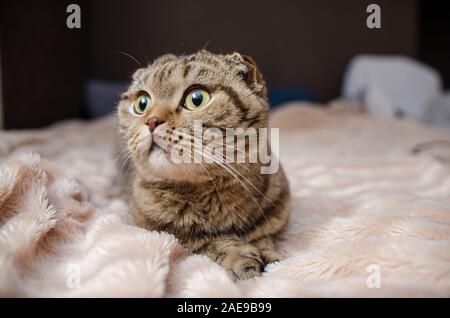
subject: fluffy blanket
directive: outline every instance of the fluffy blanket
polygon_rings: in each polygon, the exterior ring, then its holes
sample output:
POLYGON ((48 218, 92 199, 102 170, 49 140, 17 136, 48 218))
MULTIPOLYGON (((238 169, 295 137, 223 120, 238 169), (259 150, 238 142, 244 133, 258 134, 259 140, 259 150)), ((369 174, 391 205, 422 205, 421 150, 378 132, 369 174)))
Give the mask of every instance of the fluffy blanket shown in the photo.
POLYGON ((431 149, 416 153, 411 151, 418 143, 435 139, 450 140, 450 136, 406 120, 399 121, 374 119, 362 114, 335 113, 303 105, 290 105, 273 114, 272 125, 281 128, 281 160, 289 177, 293 199, 292 216, 279 246, 286 259, 269 265, 261 277, 234 283, 220 266, 200 255, 187 255, 174 237, 166 233, 149 232, 133 226, 116 182, 117 172, 113 149, 114 121, 110 118, 94 122, 67 122, 39 131, 0 132, 0 296, 93 297, 97 296, 184 297, 246 297, 357 296, 368 297, 391 296, 450 296, 450 167, 443 149, 431 149))

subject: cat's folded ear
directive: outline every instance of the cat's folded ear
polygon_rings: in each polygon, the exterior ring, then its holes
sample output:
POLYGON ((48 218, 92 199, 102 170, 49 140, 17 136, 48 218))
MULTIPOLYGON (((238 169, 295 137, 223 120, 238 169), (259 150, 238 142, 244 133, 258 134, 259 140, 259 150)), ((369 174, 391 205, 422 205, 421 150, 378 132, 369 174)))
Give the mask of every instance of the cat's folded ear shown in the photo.
POLYGON ((147 68, 140 68, 138 69, 133 73, 132 77, 133 81, 137 81, 142 80, 143 74, 145 73, 146 69, 147 68))
POLYGON ((235 53, 228 55, 229 59, 240 64, 244 66, 239 72, 238 74, 249 87, 253 91, 258 95, 263 98, 267 99, 267 91, 265 82, 262 75, 257 66, 253 58, 247 55, 235 52, 235 53))

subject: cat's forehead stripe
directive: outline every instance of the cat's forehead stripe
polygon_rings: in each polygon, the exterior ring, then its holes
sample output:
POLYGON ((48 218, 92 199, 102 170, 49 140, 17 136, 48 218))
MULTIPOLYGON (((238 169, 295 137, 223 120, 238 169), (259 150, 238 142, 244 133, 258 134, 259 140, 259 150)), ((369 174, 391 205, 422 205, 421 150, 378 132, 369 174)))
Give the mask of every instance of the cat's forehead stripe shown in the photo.
POLYGON ((176 69, 178 68, 179 64, 175 62, 167 68, 166 73, 164 76, 164 78, 169 78, 176 69))
POLYGON ((186 78, 190 71, 192 67, 192 65, 191 64, 187 64, 184 69, 183 72, 183 78, 186 78))
POLYGON ((160 84, 169 76, 168 73, 168 71, 170 67, 170 62, 166 63, 165 64, 161 69, 157 77, 157 83, 160 84))
POLYGON ((198 60, 194 62, 190 62, 186 65, 181 61, 186 61, 186 58, 180 58, 176 60, 165 61, 153 69, 151 76, 151 82, 147 75, 144 82, 148 85, 155 85, 159 86, 164 85, 171 79, 175 79, 175 77, 182 79, 190 79, 192 80, 196 78, 200 80, 206 77, 214 77, 218 71, 218 64, 214 63, 215 64, 211 63, 211 60, 205 61, 198 60))
POLYGON ((200 77, 205 76, 211 75, 215 72, 212 69, 204 67, 205 68, 201 68, 197 71, 196 76, 200 77))

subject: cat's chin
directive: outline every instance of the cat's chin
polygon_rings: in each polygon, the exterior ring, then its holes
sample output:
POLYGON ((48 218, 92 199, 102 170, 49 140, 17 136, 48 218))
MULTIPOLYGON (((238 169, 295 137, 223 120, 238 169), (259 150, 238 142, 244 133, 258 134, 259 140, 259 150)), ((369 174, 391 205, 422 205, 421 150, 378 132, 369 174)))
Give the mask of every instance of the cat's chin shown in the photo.
POLYGON ((168 168, 173 165, 167 152, 162 149, 155 143, 154 142, 149 152, 149 156, 148 157, 147 162, 150 168, 152 168, 163 169, 168 168))
POLYGON ((150 149, 147 161, 147 166, 137 166, 141 176, 149 181, 153 180, 167 180, 180 181, 199 182, 210 179, 207 175, 203 178, 204 170, 197 164, 187 164, 181 163, 179 164, 172 162, 169 154, 154 143, 150 149))

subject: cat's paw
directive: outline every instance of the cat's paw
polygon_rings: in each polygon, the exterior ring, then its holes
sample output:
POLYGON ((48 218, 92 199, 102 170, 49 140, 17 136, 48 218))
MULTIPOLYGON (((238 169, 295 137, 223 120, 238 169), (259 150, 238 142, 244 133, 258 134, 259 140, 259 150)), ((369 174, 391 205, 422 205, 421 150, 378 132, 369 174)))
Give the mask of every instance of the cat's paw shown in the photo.
POLYGON ((269 237, 263 237, 253 242, 254 245, 259 249, 260 255, 265 265, 275 262, 277 262, 283 259, 283 257, 277 250, 275 246, 274 239, 269 237))
POLYGON ((275 262, 277 262, 283 259, 283 256, 279 253, 277 251, 271 250, 262 250, 261 252, 261 256, 263 260, 263 261, 266 265, 275 262))
POLYGON ((252 246, 250 246, 240 251, 240 253, 230 257, 227 262, 228 264, 227 269, 231 276, 236 280, 243 280, 255 277, 260 275, 264 268, 264 263, 258 250, 252 246))
POLYGON ((264 266, 259 260, 253 258, 247 257, 241 257, 236 259, 232 266, 228 271, 232 275, 235 280, 243 280, 255 277, 260 276, 264 266))

